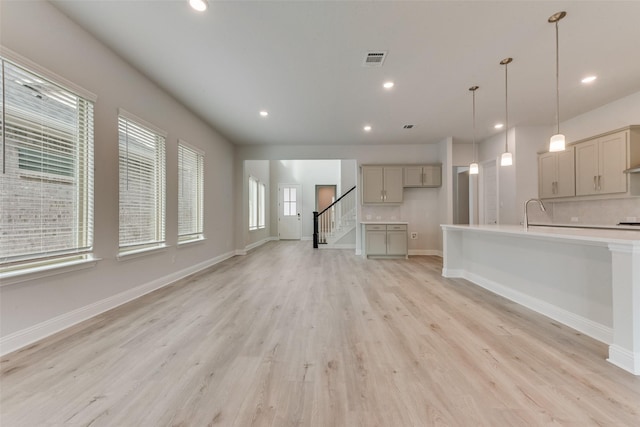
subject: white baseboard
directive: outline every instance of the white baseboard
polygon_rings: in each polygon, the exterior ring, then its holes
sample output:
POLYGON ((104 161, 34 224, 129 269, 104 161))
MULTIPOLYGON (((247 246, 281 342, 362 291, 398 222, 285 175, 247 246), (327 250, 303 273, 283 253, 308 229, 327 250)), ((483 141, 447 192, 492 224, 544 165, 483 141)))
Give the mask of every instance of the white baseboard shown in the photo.
POLYGON ((442 272, 442 276, 446 278, 460 278, 464 277, 464 270, 460 269, 449 269, 443 268, 442 272))
MULTIPOLYGON (((444 277, 462 277, 490 291, 546 316, 604 343, 609 344, 613 342, 613 329, 539 299, 514 290, 491 280, 478 275, 462 271, 460 275, 444 277)), ((458 269, 447 273, 459 273, 458 269)))
POLYGON ((611 363, 635 375, 640 375, 640 353, 634 353, 628 350, 617 345, 609 345, 609 357, 607 360, 611 363))
POLYGON ((241 255, 246 255, 248 251, 249 251, 258 247, 266 243, 271 241, 275 241, 280 240, 276 237, 268 237, 261 240, 248 245, 243 250, 235 251, 238 252, 242 252, 241 255))
POLYGON ((438 256, 442 257, 442 251, 437 250, 421 249, 409 249, 408 251, 408 255, 411 256, 438 256))
POLYGON ((349 249, 354 250, 355 248, 355 243, 347 243, 343 244, 319 244, 318 247, 320 249, 349 249))
POLYGON ((0 355, 4 355, 17 350, 93 317, 161 288, 171 284, 185 277, 210 267, 234 256, 237 252, 233 251, 205 261, 160 278, 88 305, 45 321, 35 325, 0 338, 0 355))

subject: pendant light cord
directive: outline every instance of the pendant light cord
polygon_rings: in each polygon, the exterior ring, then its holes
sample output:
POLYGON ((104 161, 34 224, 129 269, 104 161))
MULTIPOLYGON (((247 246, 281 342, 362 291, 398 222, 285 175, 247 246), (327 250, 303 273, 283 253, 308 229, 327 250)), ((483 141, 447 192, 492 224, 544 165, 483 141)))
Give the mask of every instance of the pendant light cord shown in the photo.
POLYGON ((508 127, 509 129, 508 122, 508 63, 509 62, 505 63, 505 152, 508 152, 508 127))
POLYGON ((560 134, 559 121, 559 44, 558 21, 555 22, 556 38, 556 116, 557 130, 557 134, 560 134))
POLYGON ((473 158, 475 164, 476 162, 477 157, 476 152, 476 118, 475 97, 475 88, 472 92, 473 106, 473 158))

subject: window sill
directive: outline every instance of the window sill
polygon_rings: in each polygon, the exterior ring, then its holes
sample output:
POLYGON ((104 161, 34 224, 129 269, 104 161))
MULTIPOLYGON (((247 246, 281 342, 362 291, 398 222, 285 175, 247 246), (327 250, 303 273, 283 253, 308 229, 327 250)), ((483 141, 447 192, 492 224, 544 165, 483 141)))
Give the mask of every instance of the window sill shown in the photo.
POLYGON ((90 255, 81 259, 63 260, 45 265, 31 266, 26 265, 22 268, 4 272, 0 272, 0 286, 5 286, 27 281, 34 280, 55 275, 94 267, 100 259, 90 255))
POLYGON ((199 237, 199 238, 187 240, 180 242, 178 242, 178 247, 183 247, 198 243, 202 243, 207 239, 204 237, 199 237))
POLYGON ((164 251, 171 246, 163 244, 161 245, 142 248, 123 251, 118 254, 116 258, 119 261, 124 261, 141 257, 164 251))

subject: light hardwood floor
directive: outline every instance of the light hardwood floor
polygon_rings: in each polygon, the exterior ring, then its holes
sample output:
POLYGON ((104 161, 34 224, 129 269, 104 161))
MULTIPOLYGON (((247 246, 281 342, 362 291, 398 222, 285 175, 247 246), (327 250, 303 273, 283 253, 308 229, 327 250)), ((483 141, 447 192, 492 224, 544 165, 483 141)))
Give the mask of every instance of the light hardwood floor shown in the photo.
POLYGON ((440 258, 412 257, 408 260, 364 260, 345 250, 312 250, 310 242, 272 242, 243 257, 232 258, 207 271, 146 296, 1 359, 1 427, 58 425, 81 426, 390 426, 524 426, 561 425, 640 426, 640 379, 605 362, 607 346, 462 280, 442 279, 440 258))

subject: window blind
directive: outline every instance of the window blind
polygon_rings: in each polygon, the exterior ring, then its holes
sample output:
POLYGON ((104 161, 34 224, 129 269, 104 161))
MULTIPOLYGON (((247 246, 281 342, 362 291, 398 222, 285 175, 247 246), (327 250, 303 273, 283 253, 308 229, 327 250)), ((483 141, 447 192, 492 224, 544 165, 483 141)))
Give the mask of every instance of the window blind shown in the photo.
POLYGON ((203 219, 204 169, 204 154, 192 148, 182 141, 179 141, 178 148, 178 231, 178 242, 184 242, 203 238, 203 228, 204 223, 203 219))
POLYGON ((163 244, 165 240, 165 136, 154 129, 121 113, 118 120, 119 132, 119 241, 120 253, 124 252, 163 244))
POLYGON ((0 58, 0 114, 1 159, 0 192, 0 265, 86 253, 91 249, 93 236, 93 103, 55 83, 4 58, 0 58))

